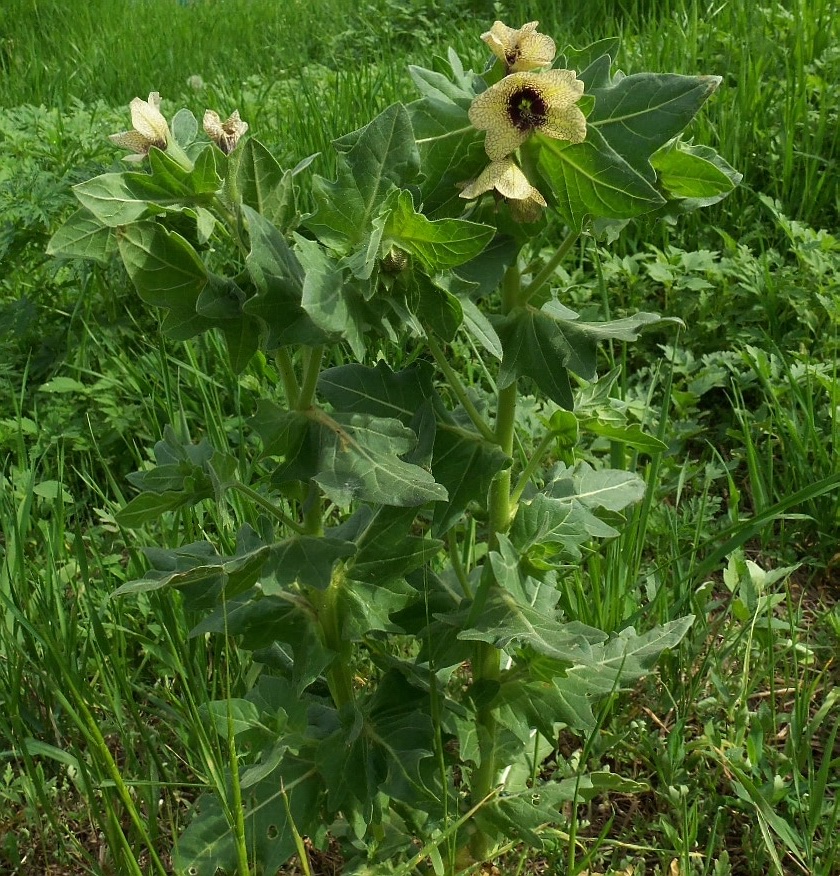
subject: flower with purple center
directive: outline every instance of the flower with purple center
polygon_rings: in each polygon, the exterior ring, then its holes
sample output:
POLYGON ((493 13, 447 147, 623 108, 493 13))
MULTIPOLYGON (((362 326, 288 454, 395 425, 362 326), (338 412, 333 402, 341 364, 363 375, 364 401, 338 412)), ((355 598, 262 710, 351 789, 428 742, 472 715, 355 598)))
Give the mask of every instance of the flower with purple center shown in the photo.
POLYGON ((535 131, 556 139, 577 143, 583 142, 586 136, 586 120, 584 114, 576 104, 583 94, 584 84, 572 70, 550 70, 540 73, 524 72, 512 73, 476 97, 469 108, 469 119, 476 128, 486 131, 485 152, 494 161, 502 159, 519 147, 535 131))

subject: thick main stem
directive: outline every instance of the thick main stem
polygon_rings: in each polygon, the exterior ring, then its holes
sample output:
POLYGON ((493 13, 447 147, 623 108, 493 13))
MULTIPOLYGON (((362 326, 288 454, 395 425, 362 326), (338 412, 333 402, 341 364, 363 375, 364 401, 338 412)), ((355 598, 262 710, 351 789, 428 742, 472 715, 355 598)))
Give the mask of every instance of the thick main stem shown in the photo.
MULTIPOLYGON (((471 780, 471 799, 474 806, 493 793, 497 780, 498 766, 496 753, 497 725, 495 713, 491 707, 478 707, 475 719, 479 730, 479 763, 471 780)), ((488 550, 498 547, 498 536, 509 529, 511 513, 511 469, 507 468, 495 477, 490 487, 488 550)), ((501 450, 510 457, 513 453, 517 396, 516 380, 498 391, 494 437, 501 450)), ((472 664, 473 684, 498 681, 501 673, 501 653, 493 644, 478 641, 475 646, 472 664)), ((514 264, 508 270, 503 284, 502 313, 506 314, 519 304, 521 291, 519 268, 514 264)), ((485 563, 468 622, 474 622, 480 614, 495 583, 489 556, 485 563)), ((471 837, 471 853, 476 860, 485 860, 489 852, 487 837, 480 830, 471 837)))
POLYGON ((341 590, 345 583, 343 567, 339 565, 334 572, 327 590, 313 592, 310 598, 317 611, 325 645, 337 655, 325 673, 328 686, 336 709, 340 711, 355 700, 352 676, 352 643, 341 635, 341 623, 338 603, 341 590))

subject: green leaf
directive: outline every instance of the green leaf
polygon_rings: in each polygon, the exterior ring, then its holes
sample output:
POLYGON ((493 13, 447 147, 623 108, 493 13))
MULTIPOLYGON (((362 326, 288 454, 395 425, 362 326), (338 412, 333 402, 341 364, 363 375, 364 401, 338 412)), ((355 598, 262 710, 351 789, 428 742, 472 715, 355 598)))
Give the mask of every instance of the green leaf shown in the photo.
POLYGON ((302 292, 301 306, 320 329, 332 336, 345 338, 357 359, 363 359, 365 352, 364 330, 365 326, 364 315, 355 304, 355 292, 344 281, 344 272, 337 263, 330 258, 318 242, 295 235, 298 257, 305 274, 302 292))
POLYGON ((384 507, 373 513, 368 507, 359 510, 364 522, 355 540, 358 550, 346 567, 346 574, 349 579, 370 584, 383 585, 402 578, 411 571, 421 567, 432 560, 442 548, 443 543, 433 538, 411 535, 411 528, 416 517, 416 510, 412 508, 399 510, 389 507, 384 507))
POLYGON ((246 266, 258 292, 244 304, 244 312, 260 319, 267 329, 266 349, 273 350, 279 346, 298 343, 313 345, 327 342, 329 336, 316 326, 301 305, 305 275, 301 264, 276 227, 249 206, 243 205, 242 212, 247 221, 251 248, 246 260, 246 266))
POLYGON ((126 225, 151 215, 164 212, 166 206, 180 204, 184 193, 180 185, 174 185, 175 191, 153 180, 151 176, 144 173, 127 172, 103 174, 74 186, 73 190, 78 200, 103 224, 109 227, 126 225))
POLYGON ((273 222, 269 208, 277 198, 277 192, 284 180, 284 171, 264 145, 254 138, 248 138, 233 151, 229 159, 229 171, 225 186, 225 191, 229 199, 236 203, 244 204, 265 217, 267 222, 273 222))
POLYGON ((380 361, 373 367, 354 364, 326 369, 319 376, 318 391, 336 410, 348 413, 363 413, 378 417, 396 418, 405 425, 409 425, 417 412, 434 393, 432 386, 433 369, 430 363, 421 361, 399 372, 394 372, 385 361, 380 361))
MULTIPOLYGON (((275 770, 263 780, 243 790, 243 800, 247 847, 268 873, 276 872, 296 851, 295 834, 315 834, 320 826, 319 804, 323 790, 323 780, 312 763, 287 754, 275 770), (288 803, 291 822, 283 798, 285 794, 288 803)), ((199 801, 199 813, 187 828, 176 845, 174 862, 177 872, 189 873, 195 876, 215 876, 219 872, 234 873, 238 867, 237 847, 233 831, 219 799, 205 794, 199 801)))
POLYGON ((52 256, 86 258, 94 260, 101 264, 107 264, 117 249, 115 230, 111 227, 105 226, 89 211, 83 208, 74 212, 52 236, 47 246, 47 254, 52 256))
POLYGON ((313 195, 318 208, 315 215, 306 223, 322 241, 344 251, 348 242, 352 245, 360 243, 369 229, 372 220, 393 187, 402 188, 416 176, 419 166, 419 159, 408 114, 403 104, 394 104, 374 119, 357 134, 353 147, 338 156, 339 173, 337 182, 330 182, 316 176, 313 180, 313 195))
POLYGON ((403 189, 396 197, 394 207, 385 224, 384 235, 389 241, 417 257, 429 274, 460 265, 478 256, 494 237, 495 229, 488 226, 459 219, 447 219, 431 220, 416 211, 411 193, 403 189))
POLYGON ((442 74, 428 69, 413 65, 408 65, 408 72, 419 91, 426 97, 439 103, 458 105, 467 111, 475 95, 472 89, 468 90, 461 84, 454 82, 442 74))
POLYGON ((637 172, 651 182, 656 178, 649 160, 652 154, 684 129, 721 82, 719 76, 686 76, 675 74, 640 73, 627 76, 606 87, 592 89, 589 93, 595 97, 595 106, 587 121, 587 139, 593 130, 597 130, 607 143, 637 172))
POLYGON ((191 111, 186 108, 181 108, 174 116, 171 123, 171 128, 173 137, 178 144, 184 148, 194 142, 198 132, 198 125, 197 120, 191 111))
MULTIPOLYGON (((227 598, 232 598, 250 587, 262 571, 269 558, 270 550, 267 545, 260 545, 254 549, 232 557, 223 557, 214 551, 205 553, 198 557, 191 552, 187 553, 180 551, 169 552, 171 560, 165 564, 169 569, 153 569, 143 578, 128 582, 113 592, 111 596, 117 596, 157 590, 167 587, 183 588, 201 584, 203 591, 212 588, 215 597, 223 592, 227 598)), ((158 561, 162 555, 157 554, 158 561)))
POLYGON ((303 412, 289 412, 264 399, 257 401, 257 412, 250 422, 255 431, 259 434, 264 446, 264 456, 279 457, 280 463, 273 476, 273 480, 278 483, 291 480, 308 481, 318 470, 319 449, 318 430, 312 428, 311 422, 303 412))
POLYGON ((676 647, 684 637, 694 621, 694 616, 686 616, 656 627, 643 634, 638 634, 631 628, 626 628, 606 642, 595 646, 566 671, 565 678, 583 685, 593 693, 608 694, 632 681, 636 681, 650 671, 664 651, 676 647))
POLYGON ((593 538, 609 538, 618 536, 619 532, 595 516, 579 501, 568 499, 558 499, 539 492, 529 501, 520 503, 512 526, 510 535, 520 550, 528 553, 536 544, 547 548, 553 553, 561 550, 574 559, 580 558, 580 546, 593 538))
POLYGON ((280 468, 279 479, 307 479, 312 476, 336 504, 346 505, 355 499, 405 507, 446 499, 446 491, 425 469, 399 458, 412 451, 417 443, 416 433, 396 419, 376 417, 361 413, 335 413, 331 415, 317 408, 304 412, 286 412, 263 400, 252 423, 265 443, 265 455, 280 455, 288 463, 280 468))
POLYGON ((669 197, 677 199, 680 210, 685 211, 717 203, 729 194, 740 182, 742 178, 715 150, 705 146, 695 146, 676 141, 662 148, 651 157, 651 163, 657 172, 660 185, 669 197))
POLYGON ((468 296, 459 296, 463 314, 463 326, 472 337, 487 352, 499 361, 503 356, 502 345, 497 333, 488 319, 468 296))
POLYGON ((486 508, 490 484, 497 473, 511 465, 511 459, 496 445, 490 444, 474 432, 459 428, 452 421, 439 423, 435 439, 432 469, 435 479, 445 487, 449 497, 448 502, 435 505, 432 530, 435 535, 442 535, 452 526, 471 503, 476 503, 482 508, 486 508))
POLYGON ((427 98, 410 103, 407 108, 417 141, 423 175, 420 185, 421 196, 425 212, 431 215, 459 215, 464 210, 464 201, 459 198, 457 185, 476 177, 488 162, 484 147, 484 135, 469 122, 466 107, 427 98))
POLYGON ((399 506, 415 506, 430 501, 441 501, 447 498, 446 488, 436 482, 428 471, 403 461, 399 457, 411 451, 416 443, 416 435, 397 420, 377 418, 361 414, 336 414, 331 416, 319 411, 312 411, 320 430, 320 453, 318 471, 315 479, 330 499, 340 505, 347 505, 356 500, 399 506))
POLYGON ((580 421, 581 428, 592 433, 627 445, 639 451, 651 454, 664 452, 667 448, 667 444, 644 432, 639 424, 633 424, 629 426, 618 426, 600 420, 596 418, 586 418, 580 421))
MULTIPOLYGON (((548 185, 557 209, 572 230, 580 231, 588 218, 630 218, 652 210, 664 203, 664 199, 638 169, 630 165, 606 140, 595 127, 588 127, 586 141, 577 145, 536 134, 529 139, 523 148, 529 151, 537 147, 536 167, 548 185)), ((547 197, 548 192, 538 186, 547 197)))
POLYGON ((499 552, 491 552, 490 559, 497 586, 492 589, 484 608, 473 626, 458 633, 458 639, 485 641, 499 648, 506 648, 512 643, 530 646, 538 653, 569 664, 574 664, 590 660, 594 648, 608 637, 605 633, 577 622, 565 623, 559 622, 556 607, 560 595, 555 585, 556 576, 550 573, 541 581, 523 573, 520 567, 520 555, 505 535, 499 534, 499 552))
POLYGON ((645 482, 633 472, 605 468, 601 469, 594 469, 585 462, 579 462, 572 470, 560 464, 552 473, 552 479, 545 489, 545 493, 555 499, 581 503, 588 508, 603 508, 615 512, 619 512, 629 505, 641 501, 645 492, 645 482))
POLYGON ((604 339, 635 340, 644 328, 675 320, 647 313, 639 313, 627 318, 604 323, 584 323, 579 321, 576 314, 556 302, 548 301, 539 311, 531 306, 516 308, 495 324, 505 352, 497 383, 502 388, 511 384, 517 376, 529 376, 549 398, 568 410, 572 410, 574 403, 568 371, 572 371, 588 381, 596 377, 597 342, 604 339))
POLYGON ((175 232, 171 232, 154 222, 137 222, 121 229, 117 236, 119 251, 128 272, 141 298, 148 304, 168 308, 172 317, 164 323, 164 330, 171 336, 181 340, 191 337, 213 326, 213 321, 198 314, 195 309, 199 298, 209 279, 207 269, 189 242, 175 232))
POLYGON ((620 46, 620 39, 616 37, 609 37, 598 41, 582 49, 566 47, 555 65, 559 69, 564 68, 578 70, 578 77, 585 82, 587 92, 593 88, 609 84, 610 79, 609 74, 611 60, 617 57, 620 46))
POLYGON ((421 271, 415 271, 407 280, 405 286, 410 307, 426 330, 430 331, 446 342, 452 341, 463 320, 463 312, 459 298, 448 290, 445 278, 439 275, 433 278, 429 277, 421 271))
POLYGON ((260 714, 256 704, 241 698, 231 698, 226 700, 202 703, 199 708, 199 716, 205 720, 209 719, 211 725, 216 733, 223 738, 228 739, 231 730, 234 737, 240 735, 260 726, 260 714))
POLYGON ((217 155, 220 163, 224 162, 224 156, 215 147, 207 147, 198 156, 192 170, 187 170, 165 152, 157 149, 151 149, 149 156, 151 179, 153 183, 171 194, 188 203, 197 199, 202 200, 199 196, 215 194, 221 185, 222 180, 217 170, 217 155))
POLYGON ((261 590, 252 589, 216 608, 189 632, 191 637, 214 633, 240 637, 241 647, 263 654, 267 659, 260 661, 271 664, 285 674, 298 695, 314 682, 333 661, 336 655, 325 646, 315 612, 308 600, 288 593, 278 596, 265 596, 261 590), (280 656, 283 664, 278 665, 280 656))
POLYGON ((275 583, 265 582, 262 590, 267 596, 287 590, 291 585, 296 583, 319 590, 324 590, 329 586, 334 568, 338 561, 353 556, 357 547, 351 542, 332 537, 320 537, 296 535, 271 546, 270 551, 271 556, 266 571, 272 574, 275 583))
POLYGON ((554 743, 557 737, 557 723, 562 722, 573 730, 590 732, 596 728, 596 721, 589 692, 585 689, 577 690, 571 685, 558 686, 558 682, 562 683, 564 679, 543 679, 532 681, 517 680, 502 683, 494 705, 500 709, 500 718, 508 710, 526 722, 529 727, 535 728, 547 739, 554 743))
POLYGON ((145 493, 135 497, 116 513, 115 518, 119 525, 129 529, 138 528, 151 521, 159 519, 162 514, 168 511, 174 510, 192 503, 192 496, 187 496, 182 492, 168 491, 161 493, 145 493))

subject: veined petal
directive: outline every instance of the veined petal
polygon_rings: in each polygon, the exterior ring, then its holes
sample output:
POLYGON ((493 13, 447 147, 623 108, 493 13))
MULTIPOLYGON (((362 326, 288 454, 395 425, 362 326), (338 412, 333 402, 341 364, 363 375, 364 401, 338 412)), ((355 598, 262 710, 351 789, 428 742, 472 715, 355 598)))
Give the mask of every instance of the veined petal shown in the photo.
POLYGON ((507 200, 514 220, 521 222, 533 222, 539 218, 542 208, 548 205, 539 191, 531 185, 526 176, 513 159, 509 157, 490 163, 473 182, 465 186, 459 196, 466 199, 473 199, 488 191, 494 190, 507 200))
POLYGON ((203 119, 203 127, 209 138, 214 141, 225 154, 229 154, 233 149, 241 137, 248 129, 248 124, 241 119, 237 109, 223 123, 218 113, 212 110, 206 110, 203 119))
POLYGON ((213 140, 218 142, 224 134, 224 130, 222 126, 221 118, 217 112, 209 109, 205 111, 203 118, 203 128, 208 137, 213 140))
POLYGON ((485 152, 491 160, 499 160, 509 155, 525 142, 531 131, 521 131, 511 125, 507 125, 488 130, 485 139, 485 152))
POLYGON ((542 211, 547 205, 545 200, 539 192, 534 190, 535 194, 531 197, 521 200, 510 200, 508 203, 511 215, 514 221, 521 223, 531 223, 536 221, 540 218, 542 211))
POLYGON ((540 87, 544 89, 544 98, 549 105, 556 106, 577 102, 584 93, 584 84, 582 80, 577 79, 574 70, 559 69, 557 70, 549 70, 539 74, 540 87))
POLYGON ((586 138, 586 119, 583 113, 575 104, 564 107, 551 107, 545 121, 539 128, 542 133, 555 139, 566 140, 574 144, 583 142, 586 138))
POLYGON ((166 120, 160 111, 160 94, 152 91, 147 102, 135 97, 130 104, 132 123, 136 131, 147 139, 149 144, 164 149, 169 139, 169 130, 166 120))
POLYGON ((516 165, 511 158, 503 161, 495 163, 498 167, 495 185, 496 190, 505 197, 519 200, 530 197, 532 193, 536 191, 520 168, 516 165))
POLYGON ((508 72, 522 72, 550 65, 556 53, 555 43, 549 36, 536 32, 538 21, 527 23, 518 29, 510 28, 500 21, 496 21, 491 29, 481 36, 496 56, 505 63, 508 72))
POLYGON ((135 130, 132 130, 109 135, 108 139, 117 146, 127 149, 134 153, 145 155, 148 151, 150 144, 146 137, 135 130))

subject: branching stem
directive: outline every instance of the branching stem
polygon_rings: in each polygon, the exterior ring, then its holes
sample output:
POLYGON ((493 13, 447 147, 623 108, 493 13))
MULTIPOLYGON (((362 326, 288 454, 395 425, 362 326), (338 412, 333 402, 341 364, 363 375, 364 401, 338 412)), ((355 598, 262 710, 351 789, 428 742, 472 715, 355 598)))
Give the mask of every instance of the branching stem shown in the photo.
POLYGON ((520 297, 520 303, 524 304, 529 300, 548 283, 556 269, 579 238, 580 232, 570 232, 560 245, 554 254, 525 288, 520 297))
POLYGON ((427 338, 429 348, 436 362, 446 378, 451 389, 465 410, 478 431, 487 440, 496 444, 496 435, 478 411, 471 399, 457 374, 449 364, 443 352, 433 337, 429 334, 427 338))

